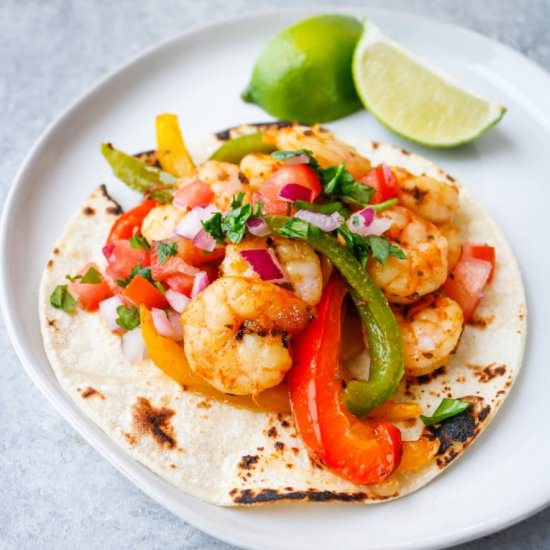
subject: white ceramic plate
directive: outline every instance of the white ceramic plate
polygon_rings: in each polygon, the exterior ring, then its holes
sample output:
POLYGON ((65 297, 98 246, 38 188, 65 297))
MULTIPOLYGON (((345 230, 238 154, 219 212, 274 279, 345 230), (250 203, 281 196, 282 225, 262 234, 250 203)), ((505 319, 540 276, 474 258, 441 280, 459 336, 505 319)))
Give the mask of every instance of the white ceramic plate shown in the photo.
MULTIPOLYGON (((204 531, 239 546, 274 549, 325 548, 436 548, 481 536, 522 519, 550 502, 550 440, 547 427, 549 378, 548 349, 550 195, 550 76, 518 54, 481 36, 456 27, 396 12, 373 9, 367 12, 373 20, 411 50, 451 72, 467 84, 507 105, 510 110, 498 127, 472 145, 449 151, 425 150, 418 146, 405 145, 439 163, 479 197, 510 239, 524 273, 529 302, 529 333, 525 367, 498 417, 476 445, 459 462, 418 493, 394 502, 372 506, 334 505, 290 505, 245 510, 217 508, 186 496, 124 454, 110 439, 79 411, 54 378, 43 350, 36 310, 39 277, 51 246, 68 219, 100 181, 108 181, 116 197, 128 199, 99 154, 98 143, 108 139, 129 152, 149 148, 154 144, 154 115, 166 111, 178 113, 189 142, 211 131, 246 121, 266 120, 264 112, 239 100, 239 93, 246 83, 255 57, 270 35, 313 11, 303 9, 250 16, 195 30, 150 51, 100 83, 60 117, 41 138, 27 158, 8 195, 1 228, 1 303, 9 333, 20 360, 34 382, 81 435, 134 483, 168 509, 204 531)), ((399 142, 364 111, 331 126, 343 134, 399 142)), ((336 9, 364 17, 366 10, 336 9)))

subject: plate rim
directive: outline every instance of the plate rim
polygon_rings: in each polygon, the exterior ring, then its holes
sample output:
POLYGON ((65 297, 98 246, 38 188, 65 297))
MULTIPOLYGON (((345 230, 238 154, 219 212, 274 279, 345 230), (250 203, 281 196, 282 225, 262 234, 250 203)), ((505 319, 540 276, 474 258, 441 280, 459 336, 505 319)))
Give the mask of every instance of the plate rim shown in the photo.
MULTIPOLYGON (((365 11, 373 14, 396 15, 432 25, 440 25, 456 32, 465 33, 486 42, 510 55, 536 73, 550 85, 550 75, 543 67, 520 52, 499 41, 457 24, 394 9, 352 5, 329 5, 320 7, 298 6, 289 8, 248 10, 242 13, 223 18, 219 17, 208 23, 195 25, 184 31, 152 44, 134 54, 88 86, 57 115, 51 121, 35 140, 19 167, 6 194, 0 220, 0 308, 8 337, 25 372, 58 413, 84 438, 86 442, 136 486, 163 507, 189 524, 218 539, 242 548, 266 548, 236 538, 223 532, 223 526, 203 520, 202 516, 187 507, 185 516, 173 505, 168 495, 126 467, 125 461, 130 458, 120 449, 80 410, 74 412, 56 393, 64 393, 60 386, 57 391, 52 391, 41 377, 15 328, 14 316, 8 307, 7 274, 9 212, 27 172, 46 145, 51 135, 75 112, 89 99, 130 68, 147 60, 149 56, 200 33, 213 32, 216 28, 242 21, 276 15, 307 13, 311 15, 331 12, 335 13, 365 11), (94 428, 101 431, 100 435, 94 433, 94 428), (102 434, 108 440, 102 442, 102 434)), ((408 542, 403 548, 439 548, 462 543, 485 536, 518 523, 535 514, 550 504, 550 493, 533 506, 527 506, 518 513, 509 513, 486 522, 478 522, 457 533, 451 538, 447 535, 439 535, 428 540, 408 542)), ((546 126, 550 129, 550 117, 541 109, 546 126)))

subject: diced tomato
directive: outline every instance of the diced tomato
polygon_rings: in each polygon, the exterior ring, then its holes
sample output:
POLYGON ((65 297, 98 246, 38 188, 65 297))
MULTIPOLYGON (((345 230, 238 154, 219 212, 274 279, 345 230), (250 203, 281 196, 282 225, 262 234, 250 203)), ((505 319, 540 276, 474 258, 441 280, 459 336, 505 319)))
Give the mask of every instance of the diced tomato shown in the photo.
POLYGON ((276 185, 280 188, 287 184, 294 183, 310 189, 312 193, 311 201, 314 201, 316 197, 320 194, 322 189, 320 180, 316 172, 307 164, 297 164, 293 165, 286 165, 279 168, 271 178, 268 183, 272 183, 276 185))
MULTIPOLYGON (((189 296, 192 290, 195 276, 182 273, 177 273, 163 279, 163 283, 175 291, 180 292, 189 296)), ((201 267, 201 271, 205 271, 207 273, 209 281, 212 282, 218 278, 218 271, 215 264, 206 264, 201 267)))
POLYGON ((288 213, 289 203, 278 196, 281 186, 274 183, 266 183, 254 197, 252 202, 255 204, 262 202, 262 213, 269 215, 285 215, 288 213))
POLYGON ((225 250, 224 246, 218 245, 214 251, 209 253, 194 246, 191 240, 183 238, 178 238, 178 256, 184 260, 188 264, 195 266, 200 266, 204 264, 222 259, 225 254, 225 250))
POLYGON ((463 256, 452 272, 443 286, 444 291, 462 307, 465 323, 470 320, 483 295, 483 291, 489 280, 493 267, 489 261, 463 256))
POLYGON ((193 208, 199 206, 205 206, 209 205, 215 196, 209 185, 201 181, 196 181, 181 188, 175 193, 174 202, 179 208, 193 208))
POLYGON ((89 311, 93 311, 97 310, 100 302, 113 295, 110 286, 101 273, 97 265, 93 263, 87 263, 79 272, 80 275, 84 275, 90 268, 94 268, 101 276, 101 281, 98 283, 81 283, 77 281, 73 281, 69 283, 69 290, 71 294, 77 297, 83 309, 89 311))
POLYGON ((157 243, 153 243, 151 250, 151 272, 154 279, 161 281, 163 281, 167 278, 177 274, 184 274, 192 276, 199 272, 199 269, 189 264, 178 255, 169 256, 162 264, 159 259, 157 249, 157 243))
POLYGON ((462 257, 470 257, 486 261, 491 263, 492 267, 488 282, 491 282, 493 277, 495 267, 496 259, 495 249, 493 246, 476 244, 468 243, 464 243, 463 248, 462 257))
POLYGON ((177 273, 166 278, 163 282, 171 289, 184 294, 190 296, 193 286, 194 280, 194 276, 189 275, 181 273, 177 273))
POLYGON ((381 164, 375 167, 374 167, 362 178, 359 181, 366 184, 375 189, 375 192, 370 202, 374 204, 383 202, 392 198, 398 197, 399 193, 399 187, 395 176, 389 167, 385 164, 381 164))
POLYGON ((162 309, 168 307, 168 302, 162 293, 149 281, 140 275, 136 275, 122 293, 124 297, 137 306, 144 305, 147 309, 158 308, 162 309))
POLYGON ((149 252, 143 249, 134 249, 130 244, 128 240, 117 240, 112 243, 114 246, 111 251, 108 260, 107 274, 114 282, 117 279, 124 279, 128 277, 135 266, 139 264, 142 268, 150 264, 149 252))
POLYGON ((126 240, 140 230, 143 220, 150 211, 160 203, 154 200, 145 200, 138 206, 122 214, 115 222, 112 227, 107 240, 107 244, 117 240, 126 240))

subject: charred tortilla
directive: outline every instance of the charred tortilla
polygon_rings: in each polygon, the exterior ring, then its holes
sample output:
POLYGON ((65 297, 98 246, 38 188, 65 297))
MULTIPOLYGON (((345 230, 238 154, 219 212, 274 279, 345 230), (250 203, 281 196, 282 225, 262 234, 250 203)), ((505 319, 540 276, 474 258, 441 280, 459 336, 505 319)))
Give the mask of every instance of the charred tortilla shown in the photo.
MULTIPOLYGON (((524 290, 516 261, 505 239, 482 207, 462 188, 460 194, 460 207, 456 222, 464 240, 491 243, 496 249, 498 262, 494 278, 471 324, 466 326, 459 347, 449 363, 428 376, 403 380, 394 399, 421 403, 425 415, 431 415, 443 397, 469 399, 473 405, 469 410, 432 428, 425 428, 419 420, 400 424, 404 439, 415 439, 423 432, 441 443, 434 461, 420 471, 407 474, 397 472, 383 484, 372 486, 354 485, 313 464, 296 430, 291 415, 255 412, 234 407, 185 390, 147 359, 137 364, 128 364, 121 351, 120 337, 109 331, 98 314, 79 311, 69 316, 49 304, 50 293, 59 281, 89 261, 104 265, 101 249, 112 225, 122 210, 102 186, 96 190, 73 217, 54 249, 43 275, 39 300, 39 310, 45 349, 60 384, 90 418, 134 458, 185 492, 215 504, 227 506, 264 504, 283 501, 346 502, 373 503, 406 495, 420 488, 442 472, 473 443, 489 424, 508 394, 521 367, 526 327, 524 290)), ((425 174, 454 185, 454 179, 432 163, 401 148, 374 142, 354 142, 355 146, 375 164, 382 162, 402 166, 416 174, 425 174)), ((205 159, 222 141, 254 130, 258 125, 247 125, 220 132, 192 151, 198 162, 205 159)))

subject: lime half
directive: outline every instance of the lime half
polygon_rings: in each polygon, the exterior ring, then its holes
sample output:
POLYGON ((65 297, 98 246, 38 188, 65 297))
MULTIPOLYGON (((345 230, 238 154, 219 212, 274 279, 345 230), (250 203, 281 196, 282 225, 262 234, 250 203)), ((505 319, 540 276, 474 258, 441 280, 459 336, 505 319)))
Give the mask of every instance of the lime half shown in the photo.
POLYGON ((412 55, 384 34, 371 21, 365 21, 364 30, 355 50, 353 60, 353 77, 357 91, 365 107, 383 124, 391 130, 408 139, 431 147, 450 147, 469 142, 477 138, 500 120, 507 110, 502 105, 466 90, 449 76, 412 55))

